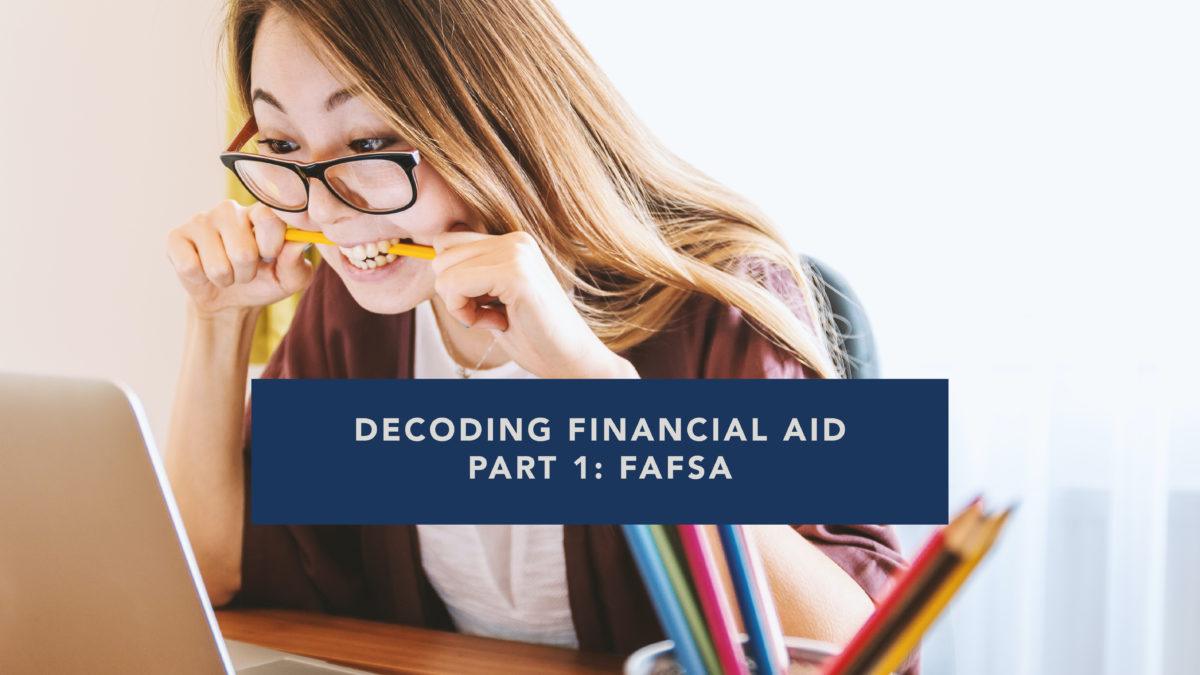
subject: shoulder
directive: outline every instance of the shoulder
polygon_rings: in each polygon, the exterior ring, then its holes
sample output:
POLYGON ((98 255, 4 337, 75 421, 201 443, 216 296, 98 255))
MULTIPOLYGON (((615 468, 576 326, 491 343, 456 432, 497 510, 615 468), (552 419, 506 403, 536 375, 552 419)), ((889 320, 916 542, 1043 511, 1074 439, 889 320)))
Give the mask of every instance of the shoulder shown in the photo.
MULTIPOLYGON (((666 327, 626 354, 645 378, 701 378, 708 379, 731 378, 807 378, 818 376, 775 342, 741 309, 721 302, 705 294, 693 293, 680 306, 666 327)), ((737 267, 738 273, 754 280, 785 303, 794 314, 811 328, 810 313, 801 284, 786 267, 748 260, 737 267)))

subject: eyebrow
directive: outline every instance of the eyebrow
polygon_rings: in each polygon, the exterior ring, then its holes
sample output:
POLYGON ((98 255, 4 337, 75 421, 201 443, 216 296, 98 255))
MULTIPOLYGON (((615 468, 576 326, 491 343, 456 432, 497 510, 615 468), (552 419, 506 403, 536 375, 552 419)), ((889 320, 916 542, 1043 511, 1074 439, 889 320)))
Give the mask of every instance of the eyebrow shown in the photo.
POLYGON ((348 88, 343 88, 332 94, 327 100, 325 104, 326 111, 331 111, 338 106, 356 96, 356 92, 348 88))
MULTIPOLYGON (((326 101, 325 106, 325 111, 331 111, 343 103, 355 97, 358 94, 353 90, 349 88, 343 88, 330 95, 326 101)), ((272 95, 268 92, 260 88, 255 88, 252 93, 251 100, 251 104, 257 101, 261 100, 286 114, 286 111, 282 104, 272 95)))
POLYGON ((252 93, 251 100, 251 104, 257 101, 261 100, 268 104, 273 106, 282 112, 286 113, 286 111, 282 105, 274 96, 260 88, 255 88, 252 93))

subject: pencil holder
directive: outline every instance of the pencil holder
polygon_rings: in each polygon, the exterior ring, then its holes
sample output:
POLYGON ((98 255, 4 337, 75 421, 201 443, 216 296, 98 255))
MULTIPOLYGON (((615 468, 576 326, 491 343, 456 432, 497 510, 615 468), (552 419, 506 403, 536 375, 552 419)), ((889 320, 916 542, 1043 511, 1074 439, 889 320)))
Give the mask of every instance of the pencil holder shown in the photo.
MULTIPOLYGON (((624 675, 681 675, 682 671, 673 658, 673 641, 667 640, 647 645, 637 650, 626 659, 624 666, 624 675)), ((819 673, 819 665, 839 651, 834 645, 816 640, 794 637, 786 637, 785 641, 790 657, 789 675, 806 675, 819 673)), ((743 636, 743 647, 747 643, 743 636)), ((752 673, 758 673, 752 668, 752 673)))

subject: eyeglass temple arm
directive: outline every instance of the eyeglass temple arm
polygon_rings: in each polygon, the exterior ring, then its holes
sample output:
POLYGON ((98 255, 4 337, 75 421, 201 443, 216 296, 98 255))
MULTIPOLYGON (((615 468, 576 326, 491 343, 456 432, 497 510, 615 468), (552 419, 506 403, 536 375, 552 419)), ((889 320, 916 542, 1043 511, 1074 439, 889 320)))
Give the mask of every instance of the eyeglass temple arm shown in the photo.
POLYGON ((258 130, 255 118, 251 116, 229 145, 226 152, 235 152, 245 145, 258 130))

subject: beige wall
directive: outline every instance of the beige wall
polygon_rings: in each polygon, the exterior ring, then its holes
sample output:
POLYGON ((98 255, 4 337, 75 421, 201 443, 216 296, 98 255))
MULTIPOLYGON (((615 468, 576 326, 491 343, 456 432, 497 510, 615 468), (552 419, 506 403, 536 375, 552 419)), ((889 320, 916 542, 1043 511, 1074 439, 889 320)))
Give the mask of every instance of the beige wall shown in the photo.
POLYGON ((132 0, 113 4, 57 1, 9 3, 0 24, 0 126, 4 159, 0 172, 0 238, 7 252, 0 261, 0 369, 117 378, 130 384, 142 395, 157 437, 163 439, 181 347, 183 299, 163 250, 167 230, 221 197, 223 176, 217 158, 223 134, 222 91, 216 47, 221 5, 215 0, 172 2, 132 0))

